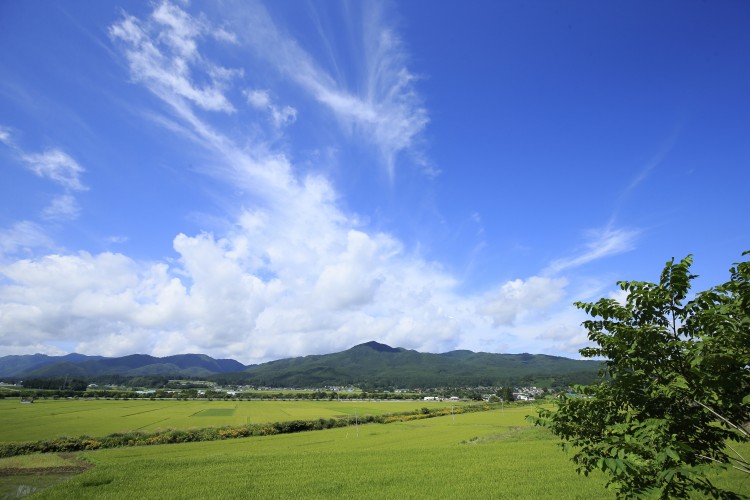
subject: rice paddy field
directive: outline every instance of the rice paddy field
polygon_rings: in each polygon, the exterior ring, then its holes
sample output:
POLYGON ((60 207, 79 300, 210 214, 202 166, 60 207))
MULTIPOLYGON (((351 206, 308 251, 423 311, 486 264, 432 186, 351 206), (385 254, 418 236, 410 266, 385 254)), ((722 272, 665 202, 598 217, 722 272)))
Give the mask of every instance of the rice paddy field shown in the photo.
POLYGON ((20 404, 18 399, 0 400, 0 442, 37 440, 79 435, 102 436, 114 433, 138 430, 148 432, 163 429, 183 429, 309 419, 326 418, 354 415, 380 415, 390 413, 412 411, 423 407, 432 408, 450 407, 451 403, 426 401, 220 401, 194 400, 185 401, 173 400, 38 400, 31 404, 20 404))
MULTIPOLYGON (((41 455, 0 460, 0 471, 12 467, 33 467, 34 462, 75 460, 90 465, 88 469, 37 493, 35 498, 61 499, 76 498, 413 498, 581 498, 594 499, 615 497, 604 488, 604 475, 578 476, 567 455, 556 446, 557 439, 545 430, 529 426, 524 417, 533 411, 533 407, 513 407, 499 410, 385 424, 372 424, 298 433, 209 442, 122 448, 78 453, 74 457, 41 455)), ((717 480, 739 492, 750 493, 750 475, 723 473, 717 480)), ((287 402, 309 417, 321 416, 315 402, 287 402)), ((204 417, 207 424, 223 425, 223 419, 236 417, 213 411, 204 417)), ((208 410, 228 409, 227 402, 206 402, 208 410)), ((23 476, 15 476, 12 486, 24 488, 23 476)), ((409 408, 402 403, 391 403, 402 412, 409 408)), ((251 412, 272 411, 271 407, 261 406, 251 412)), ((159 402, 139 402, 142 408, 159 402)), ((247 402, 251 409, 262 402, 247 402)), ((383 405, 383 412, 395 411, 383 405)), ((284 403, 280 408, 291 411, 284 403)), ((344 412, 333 405, 334 411, 344 412)))

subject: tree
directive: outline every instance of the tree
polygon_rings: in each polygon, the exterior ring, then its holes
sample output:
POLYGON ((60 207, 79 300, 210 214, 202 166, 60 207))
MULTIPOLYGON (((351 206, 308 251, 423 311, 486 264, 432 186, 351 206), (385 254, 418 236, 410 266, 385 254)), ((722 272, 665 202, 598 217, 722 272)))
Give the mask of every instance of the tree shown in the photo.
POLYGON ((512 391, 512 387, 504 386, 506 387, 501 387, 496 393, 498 397, 504 401, 506 401, 511 402, 515 400, 515 398, 512 391))
POLYGON ((593 386, 577 387, 578 395, 560 397, 554 410, 541 410, 531 420, 550 429, 563 440, 562 447, 573 451, 572 460, 583 475, 599 468, 608 475, 607 487, 626 497, 659 494, 662 498, 683 497, 695 491, 721 498, 742 498, 738 494, 718 489, 706 475, 714 467, 734 467, 750 474, 750 463, 735 450, 731 441, 748 440, 747 423, 750 417, 750 262, 737 263, 731 268, 729 281, 688 298, 691 282, 696 276, 689 272, 693 257, 689 256, 677 263, 673 259, 666 264, 658 283, 628 281, 617 283, 627 294, 625 305, 606 297, 594 303, 575 304, 592 317, 583 324, 595 346, 580 350, 583 357, 605 359, 600 382, 593 386))

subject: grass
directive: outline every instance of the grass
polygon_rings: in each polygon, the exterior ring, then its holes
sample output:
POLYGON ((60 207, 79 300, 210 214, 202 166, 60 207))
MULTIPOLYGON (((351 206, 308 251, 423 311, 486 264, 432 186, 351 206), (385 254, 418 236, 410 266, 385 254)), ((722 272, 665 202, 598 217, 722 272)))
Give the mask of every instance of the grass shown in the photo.
MULTIPOLYGON (((597 472, 587 477, 577 476, 568 456, 557 447, 558 440, 545 429, 529 426, 525 419, 533 407, 515 407, 485 412, 386 424, 374 424, 308 432, 208 442, 123 448, 86 452, 76 455, 95 466, 69 479, 61 474, 0 476, 0 497, 12 497, 19 492, 37 492, 39 499, 83 498, 112 499, 140 497, 179 498, 291 498, 515 498, 594 499, 615 497, 604 488, 605 477, 597 472)), ((301 402, 239 402, 235 403, 195 401, 177 405, 174 421, 190 422, 190 426, 219 425, 240 417, 271 418, 275 415, 286 415, 285 421, 303 415, 309 418, 320 417, 322 411, 340 414, 378 410, 384 413, 446 404, 371 403, 301 402), (189 415, 204 414, 197 419, 189 415)), ((61 401, 59 406, 47 406, 63 422, 61 415, 97 415, 95 407, 81 406, 84 411, 74 412, 74 404, 97 403, 105 410, 137 425, 144 416, 167 411, 159 401, 61 401)), ((57 455, 36 455, 0 460, 0 468, 63 469, 72 457, 57 455)), ((750 476, 728 470, 717 474, 716 483, 739 493, 750 493, 750 476)), ((750 456, 750 444, 739 450, 750 456)), ((35 408, 40 419, 49 413, 35 408)))
POLYGON ((193 417, 229 417, 233 416, 236 411, 236 408, 210 408, 201 410, 194 414, 193 417))
POLYGON ((293 434, 215 442, 104 450, 84 454, 96 467, 64 483, 42 492, 40 498, 130 498, 140 496, 182 498, 208 497, 303 498, 450 498, 458 497, 485 498, 611 498, 603 488, 603 477, 584 478, 576 475, 565 454, 557 451, 556 439, 545 430, 527 426, 524 420, 528 407, 509 410, 458 415, 454 424, 450 416, 384 425, 378 424, 293 434))
POLYGON ((185 429, 214 426, 235 426, 247 424, 335 417, 345 415, 377 415, 415 410, 423 407, 434 408, 450 407, 449 403, 417 401, 394 402, 386 401, 238 401, 120 400, 38 400, 31 404, 20 404, 17 399, 0 400, 0 442, 19 441, 30 441, 55 438, 61 436, 103 436, 118 432, 138 430, 147 432, 168 429, 185 429))

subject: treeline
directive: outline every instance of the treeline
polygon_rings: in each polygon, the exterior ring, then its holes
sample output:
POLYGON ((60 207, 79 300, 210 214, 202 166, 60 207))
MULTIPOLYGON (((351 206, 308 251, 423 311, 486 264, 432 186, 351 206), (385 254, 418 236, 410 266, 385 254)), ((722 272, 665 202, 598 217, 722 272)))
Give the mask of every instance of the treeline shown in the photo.
POLYGON ((45 390, 72 391, 74 392, 85 391, 88 385, 86 381, 81 379, 55 378, 31 378, 33 379, 24 380, 21 386, 27 389, 40 389, 45 390))
POLYGON ((296 387, 355 386, 366 392, 393 392, 400 388, 415 391, 434 388, 511 387, 523 387, 528 386, 545 387, 551 389, 563 389, 576 385, 587 385, 593 383, 598 377, 596 370, 564 373, 552 375, 505 377, 501 379, 477 376, 451 377, 437 371, 433 373, 424 367, 424 372, 415 373, 403 372, 389 376, 372 376, 366 379, 353 379, 332 375, 325 377, 316 372, 317 377, 309 373, 299 374, 292 376, 259 376, 243 372, 211 375, 205 378, 221 386, 287 387, 296 387))
MULTIPOLYGON (((29 389, 51 389, 61 390, 65 389, 79 391, 85 390, 89 384, 128 387, 136 387, 150 389, 163 388, 172 386, 170 379, 190 380, 184 377, 171 377, 160 375, 142 376, 111 375, 92 377, 36 377, 20 380, 14 377, 1 377, 0 381, 11 384, 16 384, 29 389)), ((187 386, 196 387, 205 387, 205 383, 191 385, 189 381, 187 386)))
POLYGON ((486 404, 465 406, 454 408, 444 408, 434 409, 424 408, 408 412, 379 415, 348 416, 328 419, 322 418, 311 420, 296 420, 269 423, 181 430, 173 429, 148 433, 136 431, 110 434, 104 437, 92 437, 84 435, 77 437, 61 437, 54 439, 29 442, 7 443, 0 443, 0 458, 37 453, 59 453, 122 447, 212 441, 246 437, 293 433, 375 423, 388 424, 388 423, 491 410, 496 406, 486 404))
MULTIPOLYGON (((93 377, 36 377, 24 380, 21 384, 24 389, 63 391, 69 396, 69 391, 83 392, 91 384, 96 384, 100 388, 107 386, 106 390, 122 392, 126 388, 134 388, 161 391, 160 397, 173 397, 165 391, 210 390, 215 385, 229 387, 249 386, 256 387, 311 387, 310 382, 306 383, 301 379, 292 384, 287 380, 280 380, 252 377, 245 373, 227 373, 200 378, 194 377, 155 375, 125 376, 121 375, 105 375, 93 377)), ((415 392, 421 392, 429 388, 446 396, 457 396, 469 399, 482 399, 475 396, 478 388, 517 387, 534 386, 555 389, 563 389, 575 385, 585 385, 591 382, 591 373, 580 372, 546 377, 517 377, 496 381, 480 379, 478 383, 471 384, 464 380, 446 381, 435 378, 430 385, 427 380, 421 380, 419 385, 411 382, 402 385, 395 380, 383 378, 357 383, 338 383, 334 384, 322 383, 316 387, 333 386, 354 386, 360 389, 355 398, 399 399, 397 390, 406 389, 415 392)), ((324 391, 327 395, 313 396, 312 399, 324 399, 330 395, 330 391, 324 391)), ((349 392, 337 392, 339 398, 351 397, 349 392)), ((5 378, 3 382, 18 383, 20 381, 5 378)), ((309 399, 306 395, 300 398, 309 399)))
POLYGON ((82 399, 172 399, 176 400, 197 399, 220 400, 304 400, 330 401, 343 400, 388 400, 392 401, 421 399, 425 396, 432 396, 443 398, 457 397, 463 400, 482 401, 489 396, 496 396, 495 400, 514 401, 512 387, 472 389, 461 388, 447 389, 436 389, 423 393, 377 392, 354 391, 350 392, 322 391, 291 391, 287 392, 266 390, 256 390, 233 393, 208 389, 200 391, 196 388, 175 390, 176 389, 161 389, 149 391, 94 389, 84 387, 84 390, 62 389, 23 389, 0 394, 0 398, 45 399, 69 398, 82 399))
MULTIPOLYGON (((249 391, 232 394, 222 391, 206 390, 199 393, 198 389, 184 389, 180 390, 166 389, 145 392, 141 391, 93 389, 79 391, 55 389, 24 389, 6 393, 0 393, 0 399, 7 398, 39 399, 67 397, 89 399, 102 398, 119 399, 192 399, 227 400, 363 400, 369 399, 382 400, 410 400, 423 398, 422 394, 406 393, 368 392, 300 391, 283 392, 277 391, 249 391)), ((472 397, 465 399, 482 400, 480 393, 471 392, 472 397)))

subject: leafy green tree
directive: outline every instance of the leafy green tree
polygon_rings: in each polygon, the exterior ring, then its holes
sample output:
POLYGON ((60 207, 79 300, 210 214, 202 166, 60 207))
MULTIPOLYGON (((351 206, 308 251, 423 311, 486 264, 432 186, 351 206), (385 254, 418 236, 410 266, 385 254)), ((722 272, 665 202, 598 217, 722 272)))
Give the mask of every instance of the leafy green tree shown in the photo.
POLYGON ((631 281, 617 283, 628 294, 624 305, 612 299, 601 299, 594 303, 575 303, 593 318, 584 322, 589 338, 596 346, 580 350, 583 357, 604 357, 603 379, 596 385, 578 388, 577 397, 561 396, 555 410, 540 410, 534 422, 550 429, 563 440, 562 447, 573 451, 572 460, 583 475, 599 468, 608 475, 607 487, 626 497, 658 494, 661 498, 684 497, 695 491, 721 498, 742 498, 739 494, 718 489, 706 475, 714 467, 732 467, 750 473, 750 463, 731 446, 733 441, 748 440, 747 422, 750 418, 750 262, 737 263, 731 268, 729 281, 697 294, 688 301, 691 282, 696 276, 689 272, 693 259, 689 256, 679 262, 668 261, 657 284, 631 281))
POLYGON ((506 401, 510 402, 515 401, 515 398, 513 394, 512 387, 510 387, 506 386, 499 389, 496 394, 498 397, 504 401, 506 401))

